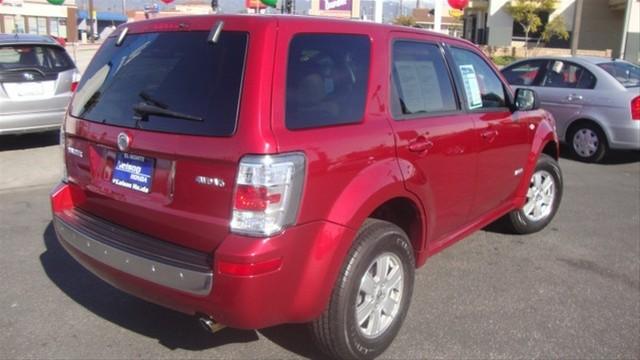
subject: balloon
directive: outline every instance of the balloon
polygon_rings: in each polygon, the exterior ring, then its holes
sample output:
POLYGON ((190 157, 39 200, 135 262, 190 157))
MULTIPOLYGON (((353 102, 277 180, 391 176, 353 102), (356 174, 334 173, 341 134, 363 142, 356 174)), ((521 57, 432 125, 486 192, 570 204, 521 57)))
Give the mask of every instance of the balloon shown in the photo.
POLYGON ((448 3, 450 7, 461 10, 465 8, 468 5, 469 1, 470 0, 448 0, 448 3))
POLYGON ((277 0, 260 0, 263 4, 270 7, 274 7, 275 8, 277 4, 277 0))
POLYGON ((61 5, 63 4, 65 0, 47 0, 50 4, 57 5, 61 5))
POLYGON ((168 4, 172 3, 174 0, 161 0, 163 3, 168 4))

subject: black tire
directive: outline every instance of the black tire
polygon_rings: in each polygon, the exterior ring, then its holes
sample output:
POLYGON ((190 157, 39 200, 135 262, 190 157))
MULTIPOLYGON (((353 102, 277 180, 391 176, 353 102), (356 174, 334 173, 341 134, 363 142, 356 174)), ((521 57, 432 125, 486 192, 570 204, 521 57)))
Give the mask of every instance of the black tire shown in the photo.
MULTIPOLYGON (((396 336, 403 322, 409 307, 414 283, 415 261, 413 250, 410 242, 404 231, 394 224, 385 221, 369 219, 362 226, 350 250, 334 288, 328 305, 321 317, 310 324, 312 334, 317 346, 326 354, 335 359, 373 359, 384 352, 396 336), (402 265, 396 268, 402 271, 402 280, 396 280, 398 284, 403 283, 396 314, 378 336, 368 338, 363 333, 356 319, 356 311, 357 301, 366 299, 360 291, 361 282, 366 273, 374 268, 373 261, 381 257, 387 256, 390 252, 402 265)), ((379 299, 380 295, 372 298, 379 299)), ((384 291, 377 291, 377 295, 384 291)), ((374 316, 372 311, 370 316, 374 316)))
MULTIPOLYGON (((524 206, 520 209, 512 211, 507 217, 509 225, 515 233, 522 234, 527 234, 539 231, 548 225, 555 215, 559 207, 562 198, 563 188, 563 182, 561 170, 556 160, 548 155, 542 153, 539 158, 533 175, 530 182, 530 189, 527 194, 527 198, 524 206), (543 207, 544 211, 538 215, 547 214, 538 219, 529 211, 530 207, 526 206, 531 202, 530 194, 536 192, 531 190, 534 185, 534 181, 536 174, 543 175, 549 174, 553 180, 553 187, 554 194, 553 199, 547 207, 543 207)), ((545 196, 544 193, 539 196, 545 196)), ((536 197, 540 194, 535 194, 536 197)))
POLYGON ((608 142, 605 134, 597 124, 590 122, 582 122, 572 126, 567 134, 567 143, 574 158, 587 163, 597 163, 603 160, 609 149, 608 146, 608 142), (595 137, 594 140, 597 143, 595 151, 591 151, 581 147, 576 138, 576 134, 584 134, 584 136, 595 137))

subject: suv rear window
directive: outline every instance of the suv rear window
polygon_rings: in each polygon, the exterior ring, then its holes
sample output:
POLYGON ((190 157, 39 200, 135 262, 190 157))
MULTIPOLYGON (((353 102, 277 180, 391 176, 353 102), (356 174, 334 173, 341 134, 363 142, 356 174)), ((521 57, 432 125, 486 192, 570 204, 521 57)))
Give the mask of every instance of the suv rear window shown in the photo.
POLYGON ((57 73, 75 68, 73 63, 67 54, 65 50, 56 46, 42 45, 5 45, 0 47, 0 80, 9 82, 14 81, 25 81, 22 77, 24 71, 33 71, 34 75, 38 75, 36 80, 43 80, 39 77, 47 77, 47 75, 54 75, 54 80, 57 73))
POLYGON ((364 112, 369 71, 370 41, 366 35, 303 34, 294 37, 290 44, 287 74, 286 105, 286 125, 290 130, 360 122, 364 112))
POLYGON ((83 76, 71 106, 71 115, 88 120, 125 127, 135 127, 147 130, 183 134, 213 136, 229 136, 235 132, 248 38, 248 33, 223 31, 215 44, 207 41, 208 32, 165 32, 127 35, 120 46, 116 46, 114 37, 109 38, 98 53, 83 76), (192 118, 136 112, 141 106, 160 108, 192 118))

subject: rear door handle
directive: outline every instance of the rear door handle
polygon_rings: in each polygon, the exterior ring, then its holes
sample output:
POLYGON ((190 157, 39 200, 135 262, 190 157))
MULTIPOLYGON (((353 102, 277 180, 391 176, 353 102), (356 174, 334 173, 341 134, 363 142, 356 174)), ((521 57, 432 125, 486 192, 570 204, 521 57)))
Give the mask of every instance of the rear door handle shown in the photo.
POLYGON ((497 136, 498 135, 498 131, 494 129, 490 129, 492 130, 486 130, 482 132, 481 133, 481 137, 486 140, 490 142, 494 140, 497 136))
POLYGON ((424 153, 428 152, 433 146, 433 142, 432 142, 423 136, 420 136, 414 140, 409 143, 408 148, 410 152, 424 153))
POLYGON ((583 100, 583 96, 581 95, 572 94, 566 97, 567 101, 579 101, 583 100))

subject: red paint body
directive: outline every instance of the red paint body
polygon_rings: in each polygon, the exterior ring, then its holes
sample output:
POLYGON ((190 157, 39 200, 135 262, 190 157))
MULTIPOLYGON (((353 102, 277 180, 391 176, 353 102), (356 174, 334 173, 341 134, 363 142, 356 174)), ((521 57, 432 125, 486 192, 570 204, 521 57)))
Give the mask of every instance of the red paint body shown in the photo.
POLYGON ((215 272, 212 292, 203 298, 172 290, 115 270, 76 251, 62 239, 61 243, 79 262, 106 281, 129 293, 183 312, 208 314, 223 324, 239 328, 260 328, 288 322, 307 322, 319 316, 327 304, 340 268, 361 224, 381 205, 394 198, 409 200, 419 212, 419 232, 413 240, 419 267, 429 256, 523 204, 526 188, 539 154, 550 143, 557 143, 552 118, 542 110, 523 113, 507 111, 456 113, 394 122, 389 108, 391 43, 395 39, 443 42, 480 52, 466 41, 419 30, 359 22, 285 16, 204 16, 163 19, 127 24, 130 34, 151 31, 207 31, 220 19, 224 19, 224 30, 241 30, 250 32, 248 54, 237 131, 232 137, 205 137, 169 134, 110 126, 66 116, 67 145, 83 151, 84 157, 65 156, 69 179, 52 192, 53 216, 64 216, 65 210, 77 208, 126 228, 212 255, 215 264, 219 263, 264 263, 277 269, 258 276, 232 276, 215 272), (361 123, 291 131, 285 128, 284 113, 287 54, 290 40, 297 33, 329 32, 365 34, 371 39, 370 77, 365 112, 361 123), (301 204, 296 224, 270 238, 246 237, 229 232, 235 178, 240 158, 246 154, 274 154, 292 151, 304 152, 307 163, 301 204), (138 193, 110 184, 119 133, 125 131, 132 138, 130 152, 157 158, 151 194, 138 193), (229 186, 219 188, 203 186, 192 181, 197 176, 219 177, 229 186), (427 139, 434 144, 428 151, 418 153, 407 150, 413 142, 427 139), (522 176, 514 176, 515 168, 524 168, 522 176), (496 132, 488 141, 483 134, 488 131, 496 132))

